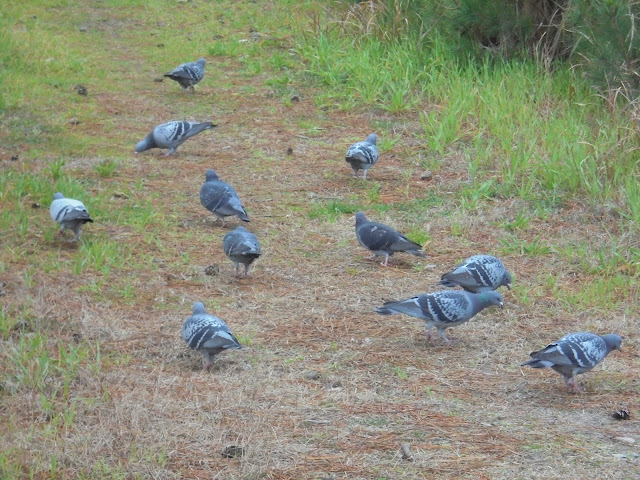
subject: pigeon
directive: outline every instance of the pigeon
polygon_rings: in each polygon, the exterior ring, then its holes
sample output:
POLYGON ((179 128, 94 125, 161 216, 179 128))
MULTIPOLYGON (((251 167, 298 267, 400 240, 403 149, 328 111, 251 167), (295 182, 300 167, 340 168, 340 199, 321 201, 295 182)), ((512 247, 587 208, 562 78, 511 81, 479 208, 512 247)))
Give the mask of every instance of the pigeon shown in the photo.
POLYGON ((54 194, 50 209, 50 215, 53 220, 60 225, 60 235, 64 235, 64 230, 67 229, 73 230, 74 234, 73 242, 79 240, 82 230, 83 225, 88 222, 93 222, 85 206, 81 201, 69 198, 65 198, 63 194, 58 192, 54 194))
POLYGON ((388 266, 389 257, 396 252, 405 252, 416 256, 427 257, 421 250, 422 246, 412 241, 389 226, 380 223, 368 221, 364 213, 360 211, 356 213, 355 233, 359 243, 364 247, 373 252, 372 260, 377 256, 385 256, 385 261, 380 265, 388 266))
POLYGON ((227 233, 223 238, 223 249, 225 253, 233 262, 235 266, 235 276, 240 277, 239 264, 244 264, 244 273, 242 276, 246 277, 250 266, 261 254, 260 245, 255 235, 241 226, 237 226, 233 231, 227 233))
POLYGON ((489 290, 495 290, 501 286, 505 286, 510 290, 512 280, 511 275, 506 269, 502 261, 496 257, 484 254, 471 256, 453 270, 444 274, 438 284, 449 287, 459 286, 467 291, 476 293, 489 290))
POLYGON ((135 153, 139 153, 154 148, 168 148, 167 156, 173 154, 181 144, 191 137, 196 135, 204 130, 218 126, 210 122, 205 122, 201 123, 182 121, 171 121, 166 123, 158 125, 142 140, 136 144, 135 153))
POLYGON ((204 58, 201 58, 195 62, 183 63, 170 72, 163 75, 179 83, 185 94, 189 88, 193 92, 195 92, 194 85, 198 83, 203 79, 205 72, 205 64, 206 62, 204 58))
POLYGON ((200 351, 203 355, 204 365, 204 369, 208 371, 211 368, 213 357, 225 350, 230 349, 240 349, 241 346, 237 339, 233 336, 227 325, 222 319, 206 313, 204 305, 200 302, 195 302, 193 308, 193 314, 184 321, 182 328, 182 334, 183 338, 190 348, 200 351))
POLYGON ((427 324, 426 334, 433 343, 434 338, 430 327, 435 326, 440 337, 448 344, 455 343, 444 335, 444 329, 461 324, 469 320, 478 313, 487 307, 494 305, 503 308, 504 304, 500 293, 493 291, 474 293, 458 290, 446 290, 412 297, 404 300, 385 302, 382 307, 376 308, 376 312, 383 315, 402 313, 425 320, 427 324))
POLYGON ((581 392, 582 388, 576 383, 576 375, 587 372, 598 364, 613 350, 621 350, 621 337, 616 334, 609 334, 601 336, 586 332, 580 332, 566 335, 556 342, 550 344, 541 350, 530 353, 532 359, 521 364, 521 366, 527 365, 533 368, 551 368, 562 375, 565 383, 572 391, 581 392))
POLYGON ((354 176, 358 179, 358 171, 363 169, 363 179, 366 180, 368 169, 375 164, 378 160, 379 153, 376 145, 377 135, 372 133, 363 141, 355 143, 348 148, 345 159, 351 166, 354 172, 354 176))
POLYGON ((200 198, 201 204, 219 218, 222 222, 222 226, 225 227, 225 217, 234 215, 245 222, 249 222, 250 220, 243 206, 234 189, 228 184, 220 180, 214 170, 206 169, 206 179, 200 191, 200 198))

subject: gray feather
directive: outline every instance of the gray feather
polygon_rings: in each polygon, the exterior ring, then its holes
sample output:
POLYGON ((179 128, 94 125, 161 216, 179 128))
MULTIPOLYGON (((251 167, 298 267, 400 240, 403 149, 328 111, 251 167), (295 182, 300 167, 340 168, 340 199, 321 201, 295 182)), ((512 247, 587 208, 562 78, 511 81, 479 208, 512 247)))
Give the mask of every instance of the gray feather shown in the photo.
POLYGON ((166 123, 156 126, 145 138, 136 145, 135 150, 136 154, 153 148, 169 149, 166 155, 172 155, 180 145, 188 139, 207 129, 217 126, 210 122, 203 122, 171 121, 166 123))
POLYGON ((473 292, 477 292, 487 290, 495 290, 501 286, 505 286, 510 290, 512 279, 511 275, 506 269, 502 261, 494 256, 488 255, 475 255, 468 258, 453 270, 442 275, 441 279, 437 284, 450 287, 459 286, 468 291, 473 292))
POLYGON ((200 195, 201 204, 208 210, 221 219, 224 226, 224 218, 230 216, 235 216, 248 223, 250 220, 237 194, 233 188, 225 182, 220 180, 217 175, 213 170, 209 169, 206 172, 206 177, 205 182, 201 188, 200 195))
POLYGON ((358 177, 358 171, 363 169, 363 178, 366 179, 368 169, 374 165, 378 160, 379 152, 376 145, 377 139, 377 135, 372 133, 363 141, 355 143, 349 147, 346 153, 345 159, 351 166, 354 172, 354 176, 358 177))
POLYGON ((222 319, 206 313, 204 306, 201 302, 195 302, 193 309, 193 314, 184 321, 182 328, 182 335, 184 340, 190 348, 200 351, 203 355, 206 369, 210 368, 212 358, 225 350, 232 349, 241 349, 239 341, 233 335, 227 325, 222 319))
POLYGON ((366 217, 363 212, 357 212, 355 231, 358 242, 377 256, 384 256, 386 264, 390 256, 397 252, 403 252, 422 257, 427 257, 421 250, 423 246, 410 240, 391 227, 380 223, 369 221, 366 217))
POLYGON ((81 201, 69 198, 65 198, 62 193, 54 193, 53 200, 50 207, 50 215, 53 220, 60 225, 61 234, 66 229, 71 229, 74 233, 74 239, 78 239, 81 235, 82 227, 85 223, 93 222, 85 206, 81 201))
POLYGON ((183 63, 170 72, 163 75, 177 82, 178 82, 184 91, 188 88, 193 90, 193 86, 200 82, 204 78, 206 59, 201 58, 195 62, 183 63))
POLYGON ((235 264, 236 275, 239 275, 239 264, 244 264, 244 275, 246 276, 250 266, 261 254, 260 245, 255 235, 241 226, 237 226, 233 231, 227 233, 223 238, 223 249, 228 258, 235 264))
POLYGON ((439 335, 446 341, 450 341, 444 335, 444 329, 465 323, 482 310, 493 305, 503 307, 503 300, 501 295, 497 292, 492 291, 479 293, 478 294, 459 290, 445 290, 413 297, 403 300, 386 302, 380 307, 376 308, 376 312, 383 315, 389 315, 401 313, 425 320, 429 329, 435 325, 439 335))
POLYGON ((575 383, 575 376, 589 371, 597 365, 613 350, 619 350, 621 345, 621 337, 615 333, 601 336, 586 332, 570 333, 540 350, 530 353, 531 359, 520 366, 528 365, 533 368, 551 368, 562 375, 565 383, 578 389, 575 383))

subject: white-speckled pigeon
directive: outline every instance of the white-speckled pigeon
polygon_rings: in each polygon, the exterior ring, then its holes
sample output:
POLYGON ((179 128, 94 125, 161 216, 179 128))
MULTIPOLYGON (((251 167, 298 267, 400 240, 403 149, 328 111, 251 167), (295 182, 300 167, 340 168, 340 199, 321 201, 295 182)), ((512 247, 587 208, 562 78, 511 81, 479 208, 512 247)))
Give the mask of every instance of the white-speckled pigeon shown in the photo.
POLYGON ((203 355, 205 370, 209 370, 212 364, 213 358, 216 355, 227 349, 240 349, 241 346, 237 339, 233 336, 228 326, 222 319, 206 313, 204 305, 200 302, 195 302, 193 308, 193 314, 184 321, 182 328, 182 334, 183 338, 190 348, 200 351, 203 355))
POLYGON ((232 260, 235 266, 235 277, 241 276, 239 268, 241 262, 244 266, 244 273, 242 276, 246 277, 250 266, 261 254, 260 245, 255 235, 241 226, 237 226, 233 231, 227 233, 223 238, 223 249, 228 258, 232 260))
POLYGON ((506 269, 502 261, 494 256, 480 254, 472 256, 467 259, 453 270, 444 274, 438 284, 450 287, 460 286, 465 290, 476 293, 481 291, 490 290, 495 290, 501 286, 505 286, 510 290, 512 280, 511 275, 506 269))
POLYGON ((81 235, 83 225, 88 222, 93 222, 86 208, 82 202, 74 199, 64 197, 62 193, 55 193, 50 208, 50 215, 53 220, 60 225, 60 235, 64 235, 64 230, 67 229, 73 230, 74 234, 73 241, 77 241, 81 235))
POLYGON ((245 222, 249 222, 250 220, 241 202, 234 189, 230 185, 225 182, 220 180, 214 170, 206 169, 206 179, 200 191, 200 198, 201 204, 219 218, 222 222, 222 226, 225 227, 225 217, 234 215, 245 222))
POLYGON ((373 252, 372 260, 377 256, 384 256, 385 260, 382 266, 388 266, 388 261, 390 256, 397 252, 405 252, 416 256, 427 257, 421 250, 422 246, 417 243, 412 241, 389 226, 380 223, 369 221, 363 212, 356 212, 356 218, 355 231, 357 239, 362 246, 373 252))
POLYGON ((205 72, 205 66, 206 62, 204 58, 201 58, 195 62, 183 63, 170 72, 163 75, 179 83, 185 94, 188 88, 193 92, 195 92, 194 85, 198 83, 203 79, 205 72))
POLYGON ((501 294, 492 290, 475 294, 461 290, 445 290, 413 297, 405 300, 385 302, 382 307, 376 308, 376 312, 383 315, 402 313, 425 320, 427 324, 427 334, 430 340, 434 340, 431 327, 435 326, 440 337, 448 344, 454 343, 445 336, 444 329, 465 323, 482 310, 489 306, 495 305, 503 308, 503 300, 501 294))
POLYGON ((191 137, 196 135, 204 130, 212 128, 216 126, 211 122, 205 122, 201 123, 182 121, 171 121, 157 126, 141 141, 135 146, 135 152, 138 153, 154 148, 168 148, 167 156, 173 154, 181 144, 191 137))
POLYGON ((363 170, 363 179, 366 180, 368 169, 375 164, 378 160, 379 153, 376 145, 377 135, 372 133, 364 141, 358 142, 350 146, 346 154, 345 160, 350 164, 354 172, 354 175, 357 179, 359 170, 363 170))
POLYGON ((621 337, 616 334, 609 334, 601 336, 586 332, 580 332, 566 335, 556 342, 550 344, 541 350, 530 353, 532 359, 521 364, 521 366, 527 365, 533 368, 551 368, 562 375, 566 384, 570 389, 578 392, 583 391, 576 381, 576 375, 587 372, 598 364, 613 350, 621 350, 621 337))

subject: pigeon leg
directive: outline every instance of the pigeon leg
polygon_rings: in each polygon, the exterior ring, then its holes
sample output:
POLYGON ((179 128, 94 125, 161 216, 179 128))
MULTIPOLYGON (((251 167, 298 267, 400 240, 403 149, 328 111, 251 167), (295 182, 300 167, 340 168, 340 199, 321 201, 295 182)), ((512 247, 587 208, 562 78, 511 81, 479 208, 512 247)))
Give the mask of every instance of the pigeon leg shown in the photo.
POLYGON ((433 333, 431 328, 429 325, 422 333, 422 335, 425 335, 428 339, 430 343, 434 343, 433 333))
POLYGON ((388 266, 389 256, 388 254, 385 254, 385 260, 381 265, 386 267, 388 266))
POLYGON ((204 364, 203 366, 205 371, 209 372, 211 368, 212 364, 212 360, 211 356, 209 352, 203 352, 203 356, 204 364))
POLYGON ((243 277, 247 277, 248 275, 248 273, 250 265, 249 264, 245 264, 244 267, 244 272, 243 277))
POLYGON ((569 387, 571 391, 573 391, 577 393, 582 393, 583 389, 577 384, 577 381, 575 371, 570 378, 565 378, 565 382, 568 387, 569 387))
POLYGON ((444 332, 444 329, 439 329, 437 330, 439 335, 444 341, 447 345, 455 345, 457 342, 458 341, 447 338, 444 332))
POLYGON ((64 228, 61 226, 59 230, 59 234, 60 236, 64 237, 64 228))
POLYGON ((367 169, 363 169, 363 180, 365 180, 366 182, 367 178, 367 169))
POLYGON ((169 156, 173 154, 176 150, 175 146, 174 148, 173 146, 165 155, 165 156, 169 156))

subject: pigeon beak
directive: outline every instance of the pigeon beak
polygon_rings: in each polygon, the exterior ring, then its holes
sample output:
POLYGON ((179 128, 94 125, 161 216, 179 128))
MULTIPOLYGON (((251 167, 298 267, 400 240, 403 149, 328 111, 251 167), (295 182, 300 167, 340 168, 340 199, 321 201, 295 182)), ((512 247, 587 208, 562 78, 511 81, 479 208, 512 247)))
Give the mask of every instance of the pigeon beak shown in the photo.
POLYGON ((512 285, 511 283, 507 283, 506 285, 509 291, 510 289, 511 291, 512 285))
POLYGON ((501 302, 500 301, 499 306, 502 310, 504 308, 504 304, 505 303, 501 302))

